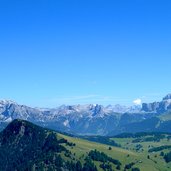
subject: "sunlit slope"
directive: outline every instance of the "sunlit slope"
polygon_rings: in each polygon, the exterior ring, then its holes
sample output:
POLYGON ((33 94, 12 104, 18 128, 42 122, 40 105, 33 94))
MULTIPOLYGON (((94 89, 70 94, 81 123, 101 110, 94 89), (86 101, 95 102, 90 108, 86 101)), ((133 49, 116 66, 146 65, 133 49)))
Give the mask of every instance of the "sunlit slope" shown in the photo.
MULTIPOLYGON (((161 162, 160 165, 155 163, 151 160, 147 159, 147 158, 146 154, 143 154, 129 150, 126 150, 122 148, 112 147, 112 149, 110 151, 108 145, 98 144, 100 143, 89 142, 89 141, 71 137, 65 135, 59 134, 61 135, 57 134, 62 138, 67 139, 67 140, 76 144, 77 145, 73 148, 69 150, 73 151, 71 152, 76 154, 76 158, 78 159, 82 159, 83 156, 86 156, 89 151, 96 149, 99 151, 103 152, 109 156, 110 156, 113 158, 117 159, 122 163, 121 170, 124 170, 125 165, 130 163, 133 162, 135 163, 134 167, 138 167, 141 171, 151 171, 168 170, 165 165, 164 162, 161 162)), ((96 162, 97 166, 99 165, 98 161, 97 163, 96 162)), ((99 169, 101 170, 100 167, 99 169)))

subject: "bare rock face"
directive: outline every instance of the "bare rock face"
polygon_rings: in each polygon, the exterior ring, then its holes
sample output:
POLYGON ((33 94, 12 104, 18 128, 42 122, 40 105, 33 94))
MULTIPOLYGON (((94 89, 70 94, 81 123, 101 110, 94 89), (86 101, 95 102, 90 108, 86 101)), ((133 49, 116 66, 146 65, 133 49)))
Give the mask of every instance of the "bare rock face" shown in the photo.
POLYGON ((142 110, 146 112, 156 112, 159 107, 160 103, 159 102, 155 102, 153 103, 143 103, 142 106, 142 110))
POLYGON ((165 100, 171 100, 171 94, 169 94, 167 95, 162 99, 165 100))
POLYGON ((142 111, 147 112, 161 113, 165 112, 169 110, 171 110, 171 94, 169 94, 165 96, 161 102, 145 103, 142 104, 142 111))

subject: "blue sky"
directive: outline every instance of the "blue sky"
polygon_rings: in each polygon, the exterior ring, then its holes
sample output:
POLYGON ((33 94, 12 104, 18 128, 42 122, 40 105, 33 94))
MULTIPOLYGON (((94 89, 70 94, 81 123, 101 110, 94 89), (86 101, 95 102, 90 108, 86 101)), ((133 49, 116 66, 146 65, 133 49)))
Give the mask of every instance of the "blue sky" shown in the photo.
POLYGON ((134 99, 140 98, 142 101, 149 102, 159 100, 168 93, 171 93, 171 66, 171 2, 168 0, 163 1, 159 0, 71 0, 64 0, 60 1, 52 0, 18 0, 14 1, 10 0, 0 0, 0 71, 1 75, 0 94, 0 99, 11 99, 23 104, 34 106, 49 107, 54 107, 63 104, 91 103, 110 104, 122 104, 131 105, 134 99))

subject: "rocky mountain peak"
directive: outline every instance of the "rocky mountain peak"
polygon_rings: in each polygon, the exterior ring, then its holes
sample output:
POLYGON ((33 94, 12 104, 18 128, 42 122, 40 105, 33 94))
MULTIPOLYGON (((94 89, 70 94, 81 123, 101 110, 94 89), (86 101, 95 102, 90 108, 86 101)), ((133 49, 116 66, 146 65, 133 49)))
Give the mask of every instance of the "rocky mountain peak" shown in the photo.
POLYGON ((18 104, 14 101, 10 100, 6 100, 2 99, 4 100, 0 100, 0 105, 5 105, 18 104))
POLYGON ((171 94, 169 94, 165 96, 162 100, 163 101, 158 102, 148 103, 143 103, 142 106, 142 111, 146 112, 161 113, 165 112, 169 110, 171 110, 171 94))
POLYGON ((162 99, 165 100, 171 100, 171 93, 169 94, 168 94, 162 99))

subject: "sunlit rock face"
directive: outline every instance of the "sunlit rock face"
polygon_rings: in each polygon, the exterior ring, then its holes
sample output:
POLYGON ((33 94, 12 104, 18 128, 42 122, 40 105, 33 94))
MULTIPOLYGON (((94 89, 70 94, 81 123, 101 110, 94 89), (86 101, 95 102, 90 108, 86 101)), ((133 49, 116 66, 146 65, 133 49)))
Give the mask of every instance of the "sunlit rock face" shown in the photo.
POLYGON ((169 94, 165 96, 161 102, 145 103, 142 104, 142 111, 148 112, 152 112, 161 113, 165 112, 171 109, 171 94, 169 94))

